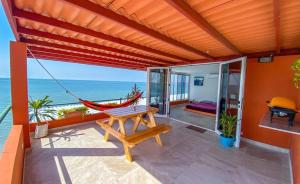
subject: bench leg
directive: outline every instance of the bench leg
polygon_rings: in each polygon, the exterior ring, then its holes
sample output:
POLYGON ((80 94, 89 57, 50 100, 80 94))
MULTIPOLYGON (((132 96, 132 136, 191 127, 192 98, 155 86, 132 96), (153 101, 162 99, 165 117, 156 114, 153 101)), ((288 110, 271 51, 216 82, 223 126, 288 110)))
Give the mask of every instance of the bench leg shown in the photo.
MULTIPOLYGON (((103 139, 106 143, 109 139, 109 135, 108 131, 106 131, 104 136, 103 139)), ((111 117, 110 117, 108 125, 109 125, 111 128, 114 122, 114 119, 111 117)))
MULTIPOLYGON (((154 127, 157 126, 155 121, 154 114, 150 112, 149 114, 148 112, 148 114, 150 121, 150 127, 154 127)), ((158 144, 161 146, 163 146, 161 139, 159 134, 155 136, 156 142, 158 144)))
POLYGON ((132 157, 130 149, 126 144, 123 144, 125 154, 125 158, 130 162, 132 162, 132 157))

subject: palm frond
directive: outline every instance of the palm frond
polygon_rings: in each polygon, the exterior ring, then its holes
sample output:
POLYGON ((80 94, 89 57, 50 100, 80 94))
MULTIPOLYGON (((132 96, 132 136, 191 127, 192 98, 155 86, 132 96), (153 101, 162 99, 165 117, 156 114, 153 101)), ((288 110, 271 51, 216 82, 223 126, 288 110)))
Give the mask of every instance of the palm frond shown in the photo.
POLYGON ((44 98, 40 99, 33 100, 30 96, 31 100, 27 103, 29 104, 29 108, 33 110, 33 115, 38 123, 42 121, 41 120, 47 121, 48 119, 46 118, 54 119, 52 120, 56 119, 52 116, 54 115, 56 111, 52 109, 48 109, 45 107, 48 107, 52 102, 49 98, 49 96, 45 96, 44 98))

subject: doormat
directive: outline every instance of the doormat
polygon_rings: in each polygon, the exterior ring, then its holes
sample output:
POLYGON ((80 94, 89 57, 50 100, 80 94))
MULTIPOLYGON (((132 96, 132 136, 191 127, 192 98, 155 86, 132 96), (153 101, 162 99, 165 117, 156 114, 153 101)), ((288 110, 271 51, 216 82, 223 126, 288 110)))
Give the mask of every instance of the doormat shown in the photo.
POLYGON ((190 125, 185 128, 187 128, 198 132, 202 133, 206 132, 206 130, 192 125, 190 125))

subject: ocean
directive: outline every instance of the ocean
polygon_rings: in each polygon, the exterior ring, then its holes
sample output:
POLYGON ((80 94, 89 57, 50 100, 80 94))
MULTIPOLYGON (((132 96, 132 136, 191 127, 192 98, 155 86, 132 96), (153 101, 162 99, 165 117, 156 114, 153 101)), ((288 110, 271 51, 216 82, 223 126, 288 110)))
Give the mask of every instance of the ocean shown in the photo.
MULTIPOLYGON (((132 87, 136 84, 139 89, 144 92, 144 97, 146 94, 146 82, 131 82, 109 81, 98 81, 76 80, 59 80, 60 82, 77 96, 83 99, 95 101, 114 99, 124 98, 131 91, 132 87)), ((29 98, 35 99, 44 97, 48 95, 53 102, 52 104, 56 104, 73 103, 78 102, 75 98, 65 93, 65 91, 52 80, 46 79, 28 79, 28 92, 29 98)), ((0 113, 4 110, 6 106, 11 104, 10 89, 10 79, 6 78, 0 78, 0 113)), ((11 128, 12 124, 11 111, 0 125, 0 153, 4 143, 11 128)))

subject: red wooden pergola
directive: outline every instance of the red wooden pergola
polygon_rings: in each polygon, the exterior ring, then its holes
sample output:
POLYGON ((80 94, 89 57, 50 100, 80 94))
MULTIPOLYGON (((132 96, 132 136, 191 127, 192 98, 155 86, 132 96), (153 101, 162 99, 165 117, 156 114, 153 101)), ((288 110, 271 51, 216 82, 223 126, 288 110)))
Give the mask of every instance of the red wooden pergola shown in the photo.
POLYGON ((25 128, 26 146, 30 145, 28 136, 27 79, 26 59, 34 56, 27 52, 27 47, 33 53, 35 58, 78 63, 97 65, 138 70, 144 70, 148 67, 159 66, 170 66, 204 62, 221 61, 243 56, 256 57, 275 55, 285 55, 300 54, 300 12, 300 1, 292 0, 278 1, 280 0, 252 1, 242 0, 238 1, 228 0, 207 1, 193 0, 95 0, 1 0, 17 42, 11 43, 11 68, 13 116, 15 124, 23 124, 25 128))
POLYGON ((228 0, 208 1, 190 0, 186 1, 176 0, 149 0, 145 1, 131 0, 97 0, 92 1, 80 0, 56 0, 52 1, 40 0, 2 0, 5 10, 13 31, 17 40, 25 43, 37 58, 80 63, 144 70, 150 66, 165 66, 230 59, 241 56, 255 57, 273 55, 283 55, 300 53, 300 45, 296 40, 299 36, 299 15, 294 11, 300 8, 299 2, 291 0, 281 2, 277 0, 259 1, 250 2, 245 0, 237 1, 228 0))

